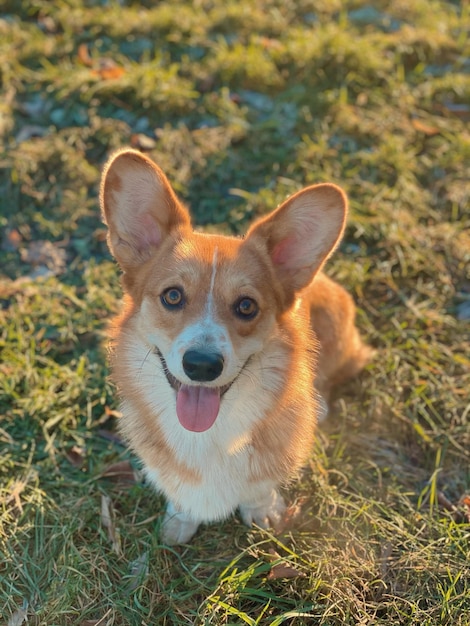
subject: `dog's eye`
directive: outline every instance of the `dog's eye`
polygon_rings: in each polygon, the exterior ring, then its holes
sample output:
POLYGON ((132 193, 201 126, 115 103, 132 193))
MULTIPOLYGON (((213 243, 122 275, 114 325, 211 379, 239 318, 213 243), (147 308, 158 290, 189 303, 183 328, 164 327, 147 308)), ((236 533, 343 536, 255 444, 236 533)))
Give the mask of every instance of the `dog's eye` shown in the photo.
POLYGON ((184 295, 182 290, 176 287, 172 287, 167 289, 161 294, 160 298, 163 305, 168 309, 175 309, 180 308, 184 305, 185 301, 184 295))
POLYGON ((234 308, 236 315, 242 319, 247 320, 253 319, 257 314, 259 310, 258 305, 254 299, 247 297, 242 297, 236 304, 234 308))

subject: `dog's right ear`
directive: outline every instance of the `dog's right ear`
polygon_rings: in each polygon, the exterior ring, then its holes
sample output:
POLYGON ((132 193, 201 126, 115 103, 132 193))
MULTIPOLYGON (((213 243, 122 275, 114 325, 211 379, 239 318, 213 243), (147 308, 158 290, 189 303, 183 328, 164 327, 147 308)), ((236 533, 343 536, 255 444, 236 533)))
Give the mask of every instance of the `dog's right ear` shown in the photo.
POLYGON ((111 252, 124 271, 131 269, 148 260, 167 234, 173 229, 190 226, 190 218, 187 211, 177 198, 168 180, 160 168, 151 160, 139 152, 128 149, 113 155, 105 166, 102 177, 100 192, 100 202, 103 218, 109 229, 108 242, 111 252))

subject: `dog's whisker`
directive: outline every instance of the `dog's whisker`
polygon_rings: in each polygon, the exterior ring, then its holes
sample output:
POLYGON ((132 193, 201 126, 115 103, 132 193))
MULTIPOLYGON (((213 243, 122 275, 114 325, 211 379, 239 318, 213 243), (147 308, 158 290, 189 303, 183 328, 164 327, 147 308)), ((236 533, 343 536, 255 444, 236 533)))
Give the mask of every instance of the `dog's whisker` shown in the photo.
POLYGON ((142 374, 143 367, 144 367, 147 360, 152 351, 151 349, 149 350, 148 350, 144 358, 141 362, 141 364, 139 368, 139 375, 142 374))

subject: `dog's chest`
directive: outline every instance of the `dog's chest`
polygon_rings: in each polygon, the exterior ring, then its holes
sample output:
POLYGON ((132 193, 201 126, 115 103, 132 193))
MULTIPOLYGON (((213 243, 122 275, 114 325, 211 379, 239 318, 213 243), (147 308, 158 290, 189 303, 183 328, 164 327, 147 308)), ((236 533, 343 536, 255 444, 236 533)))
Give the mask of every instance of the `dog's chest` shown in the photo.
POLYGON ((153 363, 145 344, 133 343, 124 354, 126 364, 140 363, 139 369, 128 367, 126 371, 130 374, 135 392, 123 401, 123 410, 127 433, 137 452, 144 447, 152 452, 144 455, 146 473, 151 482, 175 504, 189 513, 196 520, 213 520, 225 518, 242 502, 247 501, 258 471, 261 451, 252 446, 252 438, 255 426, 263 421, 274 410, 284 384, 285 371, 280 366, 283 355, 276 352, 254 355, 250 362, 250 375, 240 376, 222 398, 219 415, 213 426, 205 432, 190 432, 181 425, 176 416, 176 394, 168 383, 162 370, 153 363), (152 421, 159 434, 154 446, 149 446, 150 438, 145 439, 145 433, 153 428, 152 421), (131 424, 135 424, 140 436, 140 443, 135 440, 131 424), (159 450, 159 441, 165 447, 159 450))
MULTIPOLYGON (((183 433, 173 441, 169 438, 168 443, 173 449, 177 461, 186 465, 197 478, 195 482, 185 480, 184 476, 179 474, 175 466, 175 474, 163 473, 158 467, 148 468, 146 473, 158 490, 163 491, 168 498, 189 513, 196 520, 213 520, 222 519, 231 513, 243 499, 249 488, 251 480, 251 471, 256 453, 247 436, 240 436, 232 439, 217 437, 217 432, 206 433, 183 433)), ((224 415, 219 415, 220 424, 224 421, 224 415)))
POLYGON ((258 452, 254 449, 251 439, 254 424, 265 416, 269 403, 265 396, 253 393, 253 388, 246 389, 242 383, 239 388, 230 390, 222 400, 220 413, 213 427, 206 432, 198 433, 190 432, 181 427, 176 418, 174 407, 171 403, 159 413, 158 421, 166 442, 173 453, 175 462, 174 468, 162 467, 157 463, 152 467, 146 467, 146 473, 157 489, 164 492, 167 497, 190 513, 194 519, 209 520, 221 519, 227 516, 243 501, 250 490, 253 480, 254 469, 256 469, 258 452), (196 480, 187 480, 182 467, 186 468, 196 480))

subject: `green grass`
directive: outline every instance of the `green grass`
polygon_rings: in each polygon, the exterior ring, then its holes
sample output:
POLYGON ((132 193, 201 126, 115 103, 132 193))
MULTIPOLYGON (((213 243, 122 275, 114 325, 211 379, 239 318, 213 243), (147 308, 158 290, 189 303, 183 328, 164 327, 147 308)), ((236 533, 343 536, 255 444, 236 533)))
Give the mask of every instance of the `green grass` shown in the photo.
POLYGON ((369 4, 363 0, 115 2, 87 0, 5 0, 0 17, 0 550, 0 623, 51 626, 232 624, 466 626, 470 621, 470 506, 461 498, 470 491, 470 325, 470 213, 469 206, 470 120, 469 7, 467 2, 385 0, 369 4), (100 167, 115 148, 144 143, 191 208, 197 224, 211 231, 242 233, 251 219, 272 209, 287 195, 313 182, 332 181, 346 188, 352 209, 345 239, 328 270, 354 293, 362 332, 379 354, 361 378, 338 390, 333 417, 320 430, 308 468, 285 492, 301 513, 281 536, 243 527, 238 517, 201 530, 190 545, 169 550, 158 541, 163 501, 146 486, 111 475, 120 461, 136 462, 113 435, 118 405, 106 364, 106 325, 119 306, 119 274, 107 251, 97 201, 100 167))

